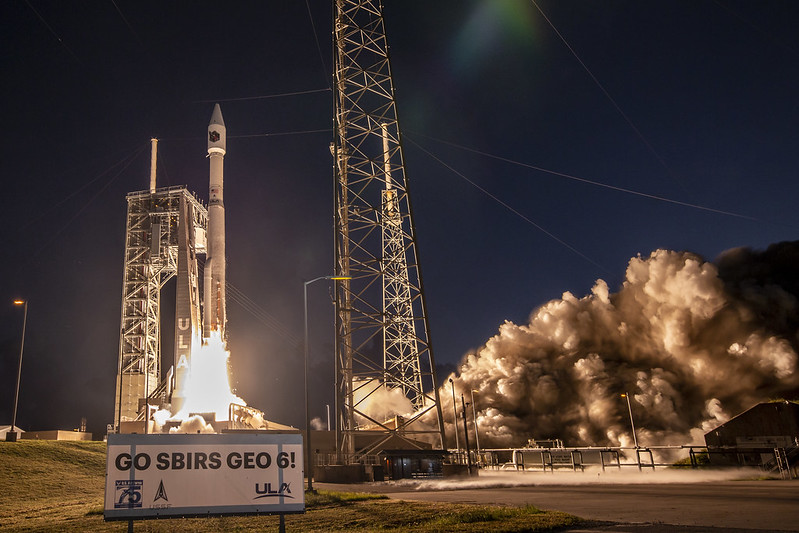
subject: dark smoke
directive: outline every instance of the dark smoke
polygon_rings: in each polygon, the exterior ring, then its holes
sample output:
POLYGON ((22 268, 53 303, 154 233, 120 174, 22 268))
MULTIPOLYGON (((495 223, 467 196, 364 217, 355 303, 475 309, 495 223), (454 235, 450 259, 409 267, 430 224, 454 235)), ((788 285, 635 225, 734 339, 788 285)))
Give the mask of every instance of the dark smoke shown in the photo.
MULTIPOLYGON (((482 446, 520 446, 529 439, 560 438, 568 445, 633 445, 627 405, 621 394, 629 391, 639 442, 643 445, 703 443, 703 434, 754 404, 777 397, 796 398, 799 380, 796 372, 799 318, 799 242, 775 244, 762 253, 742 248, 725 252, 715 265, 692 253, 657 250, 647 258, 631 258, 623 285, 618 293, 610 293, 604 280, 597 280, 591 294, 578 299, 569 292, 534 311, 526 325, 505 322, 483 348, 463 359, 455 382, 458 395, 474 390, 482 446)), ((451 404, 442 400, 450 442, 453 446, 451 404)), ((450 398, 449 382, 440 391, 442 398, 450 398)))

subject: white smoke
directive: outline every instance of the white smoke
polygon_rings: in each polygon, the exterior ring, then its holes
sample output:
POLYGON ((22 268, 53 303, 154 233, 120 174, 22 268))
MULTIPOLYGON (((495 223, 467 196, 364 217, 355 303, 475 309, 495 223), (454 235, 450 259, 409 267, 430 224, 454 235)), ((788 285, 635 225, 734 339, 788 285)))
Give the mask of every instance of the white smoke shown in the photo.
POLYGON ((168 409, 162 409, 154 413, 152 418, 154 422, 153 433, 161 433, 165 432, 172 433, 188 434, 207 433, 215 433, 216 431, 210 423, 207 423, 203 416, 196 414, 184 419, 174 419, 168 409), (168 426, 169 422, 175 422, 179 424, 168 426))
POLYGON ((190 434, 203 433, 215 433, 213 426, 205 421, 205 419, 200 415, 193 415, 188 418, 181 421, 180 426, 171 428, 169 432, 172 433, 179 433, 181 434, 186 433, 190 434))
MULTIPOLYGON (((732 291, 716 266, 691 253, 657 250, 647 258, 631 258, 621 290, 612 295, 605 281, 598 280, 589 295, 579 298, 568 292, 535 311, 526 325, 505 322, 483 348, 461 361, 458 378, 453 375, 458 395, 474 390, 481 446, 520 446, 529 439, 560 438, 568 445, 633 445, 627 402, 620 394, 629 392, 638 441, 642 445, 703 443, 703 434, 759 401, 797 390, 797 354, 792 341, 764 322, 758 304, 776 316, 788 316, 790 312, 772 310, 773 305, 797 306, 795 297, 773 285, 764 290, 756 284, 735 280, 741 290, 732 291)), ((442 402, 449 436, 453 433, 453 414, 448 402, 442 402)), ((450 396, 449 383, 440 389, 441 398, 450 396)))
POLYGON ((400 388, 393 388, 385 386, 381 381, 374 379, 368 380, 353 380, 353 400, 356 410, 364 415, 356 413, 356 421, 359 426, 366 427, 374 426, 378 423, 386 422, 395 416, 410 416, 414 411, 413 405, 400 388))

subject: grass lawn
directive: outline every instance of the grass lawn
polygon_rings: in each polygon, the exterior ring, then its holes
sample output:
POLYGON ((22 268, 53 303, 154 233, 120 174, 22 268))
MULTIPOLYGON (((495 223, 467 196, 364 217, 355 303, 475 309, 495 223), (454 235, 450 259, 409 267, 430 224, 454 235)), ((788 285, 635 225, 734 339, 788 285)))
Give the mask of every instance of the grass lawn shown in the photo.
MULTIPOLYGON (((106 448, 103 442, 21 441, 16 443, 0 442, 0 529, 4 532, 122 532, 127 531, 127 522, 106 522, 102 519, 106 448)), ((373 494, 320 491, 317 495, 306 495, 306 513, 286 516, 286 531, 321 532, 355 530, 359 532, 526 532, 551 531, 578 524, 582 520, 564 513, 541 511, 533 507, 522 508, 400 501, 373 494)), ((221 517, 136 521, 134 532, 221 532, 278 531, 279 518, 275 516, 221 517)))

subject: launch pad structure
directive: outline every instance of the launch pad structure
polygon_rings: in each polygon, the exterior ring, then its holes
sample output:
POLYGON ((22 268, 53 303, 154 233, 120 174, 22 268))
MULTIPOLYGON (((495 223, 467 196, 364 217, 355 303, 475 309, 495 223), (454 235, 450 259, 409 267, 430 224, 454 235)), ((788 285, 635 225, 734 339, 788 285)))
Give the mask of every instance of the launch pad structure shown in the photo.
POLYGON ((172 373, 161 381, 161 290, 171 278, 178 276, 176 296, 177 309, 185 309, 176 319, 175 352, 178 360, 181 353, 185 356, 191 345, 190 335, 186 337, 186 329, 199 323, 199 293, 196 254, 205 252, 205 233, 208 221, 207 210, 194 195, 184 187, 168 187, 128 193, 127 208, 119 360, 116 389, 115 425, 117 432, 122 421, 144 420, 143 402, 145 398, 159 398, 165 402, 171 393, 172 373))
MULTIPOLYGON (((380 0, 336 0, 334 10, 334 129, 331 147, 334 163, 334 254, 336 331, 335 354, 336 464, 358 464, 390 444, 395 449, 399 441, 406 449, 445 448, 444 426, 413 218, 381 4, 380 0), (401 400, 393 415, 380 414, 372 408, 388 400, 401 400), (356 435, 366 432, 376 436, 367 446, 356 447, 356 435)), ((180 404, 181 373, 191 368, 191 336, 198 331, 206 338, 212 329, 221 330, 223 341, 225 324, 224 208, 222 202, 222 163, 225 152, 225 128, 217 105, 209 127, 208 151, 211 167, 208 209, 184 188, 155 189, 153 169, 150 190, 129 194, 115 422, 117 432, 124 421, 149 421, 149 405, 180 404), (160 355, 160 290, 169 279, 178 277, 174 360, 171 371, 161 380, 160 355), (200 301, 197 254, 206 254, 202 307, 200 301)))

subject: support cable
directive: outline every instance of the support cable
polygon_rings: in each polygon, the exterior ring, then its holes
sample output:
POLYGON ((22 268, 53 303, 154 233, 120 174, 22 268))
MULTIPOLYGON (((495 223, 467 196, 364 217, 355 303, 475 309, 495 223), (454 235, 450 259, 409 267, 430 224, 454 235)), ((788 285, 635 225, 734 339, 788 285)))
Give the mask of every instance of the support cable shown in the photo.
POLYGON ((539 6, 536 0, 531 0, 532 3, 559 38, 597 86, 640 139, 648 149, 652 153, 669 175, 680 187, 683 191, 688 192, 685 186, 670 169, 664 160, 653 146, 605 88, 556 27, 539 6))
POLYGON ((57 40, 68 52, 81 66, 83 64, 75 54, 52 27, 44 18, 34 7, 29 0, 25 0, 25 2, 31 10, 35 13, 38 18, 42 23, 57 40))
POLYGON ((81 207, 71 218, 61 225, 57 230, 52 233, 50 238, 39 248, 28 257, 28 264, 39 254, 46 248, 50 246, 57 238, 61 234, 109 187, 147 147, 149 145, 144 145, 127 157, 127 161, 123 160, 124 164, 89 200, 84 203, 81 207))
POLYGON ((128 28, 137 41, 140 46, 145 46, 142 40, 127 19, 119 7, 115 0, 111 0, 111 2, 114 6, 120 17, 128 28))
MULTIPOLYGON (((612 185, 568 174, 521 162, 475 149, 444 140, 438 139, 420 134, 415 134, 441 143, 460 149, 515 165, 560 177, 624 193, 672 204, 713 213, 752 221, 765 222, 761 220, 750 216, 700 205, 672 199, 665 197, 612 185)), ((415 144, 421 148, 416 142, 415 144)))
MULTIPOLYGON (((240 138, 253 138, 262 137, 287 136, 311 134, 322 133, 330 133, 332 129, 328 128, 323 129, 305 130, 268 133, 253 134, 233 135, 228 136, 227 139, 240 138)), ((205 139, 202 137, 174 137, 163 139, 159 138, 159 142, 168 141, 199 141, 205 139)))
POLYGON ((537 229, 549 237, 570 250, 606 273, 611 274, 609 270, 589 257, 585 254, 541 226, 478 184, 437 157, 414 141, 405 134, 405 138, 422 151, 461 178, 506 209, 537 229))
POLYGON ((324 129, 306 130, 290 132, 283 132, 267 133, 257 134, 235 135, 228 136, 229 139, 236 138, 252 138, 261 137, 284 136, 299 135, 321 133, 326 133, 331 134, 331 128, 326 128, 324 129))
MULTIPOLYGON (((229 281, 226 281, 227 296, 234 302, 238 304, 259 321, 287 340, 293 346, 300 346, 301 340, 292 334, 290 329, 249 297, 229 281)), ((198 275, 202 277, 205 266, 205 261, 197 257, 198 275)))
POLYGON ((322 67, 323 75, 327 85, 328 91, 332 91, 330 84, 330 80, 327 74, 328 71, 325 65, 324 58, 317 33, 312 14, 310 6, 309 0, 306 0, 306 5, 312 30, 319 55, 320 61, 322 67))
POLYGON ((149 142, 141 145, 125 155, 122 159, 112 164, 107 168, 99 173, 94 177, 64 197, 59 201, 52 204, 44 211, 34 218, 29 219, 20 229, 24 229, 34 224, 48 214, 70 200, 75 196, 90 186, 115 169, 118 165, 130 165, 129 158, 134 158, 140 154, 143 150, 149 146, 149 142))
POLYGON ((221 98, 194 101, 193 103, 217 103, 222 102, 245 101, 278 98, 326 92, 330 92, 332 90, 329 88, 307 90, 267 95, 262 95, 245 97, 221 98))

